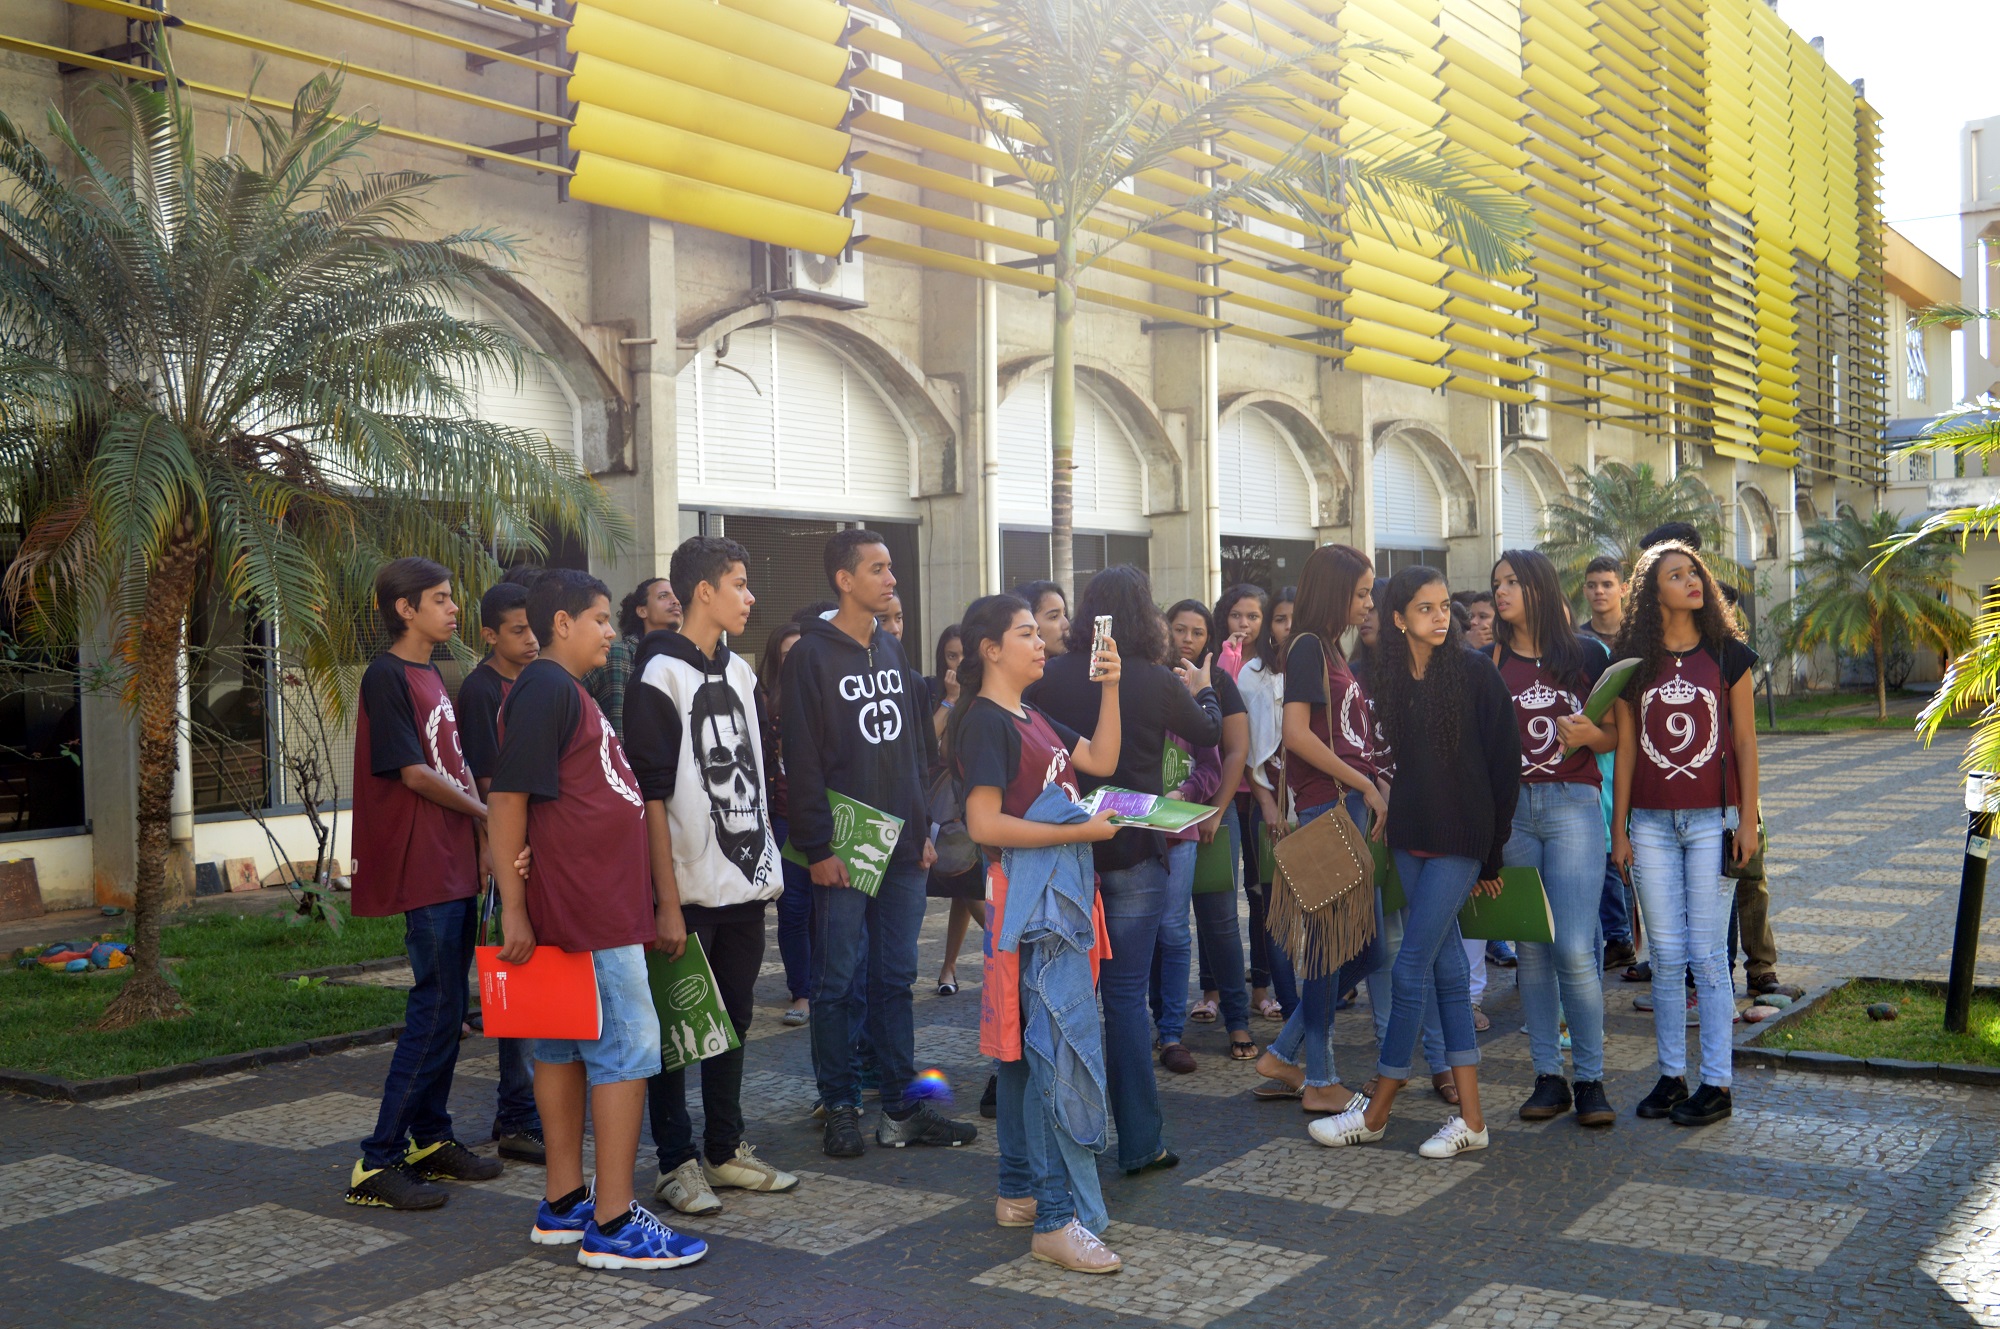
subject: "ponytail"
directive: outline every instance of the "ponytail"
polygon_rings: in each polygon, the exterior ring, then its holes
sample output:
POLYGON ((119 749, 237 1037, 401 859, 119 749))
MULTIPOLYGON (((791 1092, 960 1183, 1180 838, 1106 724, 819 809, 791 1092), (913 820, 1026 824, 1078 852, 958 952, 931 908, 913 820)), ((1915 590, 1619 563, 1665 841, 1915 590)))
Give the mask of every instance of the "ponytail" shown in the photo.
POLYGON ((962 659, 957 671, 961 702, 954 707, 947 720, 943 746, 943 754, 956 776, 963 777, 963 767, 957 756, 959 734, 971 700, 977 697, 983 682, 985 662, 980 648, 987 642, 1002 643, 1020 613, 1032 611, 1026 601, 1014 594, 1003 593, 981 597, 969 606, 959 625, 962 659))

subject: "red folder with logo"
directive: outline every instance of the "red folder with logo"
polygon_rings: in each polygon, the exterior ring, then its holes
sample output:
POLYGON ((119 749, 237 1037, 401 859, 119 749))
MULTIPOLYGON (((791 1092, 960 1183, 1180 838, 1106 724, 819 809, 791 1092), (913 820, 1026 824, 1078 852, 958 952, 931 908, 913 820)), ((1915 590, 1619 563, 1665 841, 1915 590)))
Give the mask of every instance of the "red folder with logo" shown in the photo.
POLYGON ((568 952, 553 946, 537 946, 528 961, 515 965, 501 961, 498 946, 478 946, 476 950, 484 1035, 494 1037, 597 1040, 601 1035, 602 1016, 592 954, 586 952, 568 952))

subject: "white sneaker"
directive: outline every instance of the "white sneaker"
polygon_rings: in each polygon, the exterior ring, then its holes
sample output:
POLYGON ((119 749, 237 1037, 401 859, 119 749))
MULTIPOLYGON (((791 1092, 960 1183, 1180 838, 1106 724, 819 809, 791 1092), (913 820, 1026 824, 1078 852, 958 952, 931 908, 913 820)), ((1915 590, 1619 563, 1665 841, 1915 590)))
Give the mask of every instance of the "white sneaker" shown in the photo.
POLYGON ((736 1188, 759 1192, 784 1192, 797 1186, 798 1178, 761 1160, 747 1142, 739 1142, 737 1150, 731 1158, 718 1165, 712 1165, 703 1160, 701 1164, 703 1175, 711 1188, 736 1188))
POLYGON ((656 1196, 680 1213, 694 1215, 713 1213, 721 1209, 721 1203, 712 1190, 698 1159, 689 1159, 670 1172, 661 1174, 655 1188, 656 1196))
POLYGON ((1454 1113, 1433 1136, 1419 1147, 1419 1154, 1426 1158, 1445 1160, 1455 1157, 1459 1153, 1488 1148, 1489 1135, 1486 1130, 1472 1131, 1461 1117, 1454 1113))
POLYGON ((1382 1129, 1370 1130, 1365 1123, 1364 1115, 1370 1101, 1366 1095, 1357 1094, 1346 1108, 1334 1116, 1315 1119, 1309 1125, 1309 1134, 1316 1142, 1329 1147, 1339 1147, 1381 1141, 1386 1131, 1382 1129))

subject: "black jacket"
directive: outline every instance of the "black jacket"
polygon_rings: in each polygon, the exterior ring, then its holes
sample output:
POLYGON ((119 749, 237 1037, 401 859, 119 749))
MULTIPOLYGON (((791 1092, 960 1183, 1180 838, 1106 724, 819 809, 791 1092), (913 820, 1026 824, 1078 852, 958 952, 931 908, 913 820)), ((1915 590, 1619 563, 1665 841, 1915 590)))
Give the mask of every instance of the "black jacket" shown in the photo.
POLYGON ((1482 652, 1466 650, 1466 691, 1458 714, 1459 742, 1456 757, 1448 763, 1432 743, 1420 743, 1395 749, 1396 770, 1389 802, 1387 841, 1394 849, 1473 858, 1481 863, 1481 878, 1496 877, 1503 863, 1502 852, 1510 836, 1520 783, 1520 743, 1511 694, 1491 660, 1482 652))
POLYGON ((905 820, 893 858, 896 863, 917 863, 930 832, 924 784, 929 752, 935 741, 921 676, 909 668, 896 638, 878 628, 868 646, 859 644, 829 620, 812 619, 786 657, 782 675, 781 729, 788 789, 789 834, 793 844, 813 864, 831 856, 832 818, 826 791, 830 789, 905 820))
MULTIPOLYGON (((1171 731, 1196 747, 1218 744, 1221 736, 1221 705, 1213 688, 1191 697, 1175 672, 1158 663, 1127 663, 1119 685, 1121 732, 1119 761, 1113 775, 1102 780, 1083 775, 1080 787, 1087 793, 1105 784, 1152 794, 1163 794, 1162 763, 1165 732, 1171 731)), ((1102 686, 1089 678, 1088 652, 1069 652, 1049 662, 1043 678, 1029 688, 1024 697, 1057 721, 1087 737, 1096 731, 1102 686)), ((1155 832, 1127 827, 1109 841, 1094 845, 1095 864, 1100 871, 1118 870, 1164 854, 1164 839, 1155 832)))

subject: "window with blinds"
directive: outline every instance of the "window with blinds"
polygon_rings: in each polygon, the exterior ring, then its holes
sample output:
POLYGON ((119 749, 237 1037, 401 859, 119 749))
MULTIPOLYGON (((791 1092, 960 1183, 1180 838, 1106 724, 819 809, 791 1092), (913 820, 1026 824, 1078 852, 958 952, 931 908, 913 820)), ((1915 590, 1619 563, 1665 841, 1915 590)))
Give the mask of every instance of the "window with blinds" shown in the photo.
MULTIPOLYGON (((1078 381, 1076 395, 1073 488, 1073 524, 1079 529, 1145 534, 1151 529, 1145 510, 1145 477, 1140 455, 1124 425, 1084 381, 1078 381)), ((1049 375, 1043 371, 1017 384, 1002 403, 998 421, 1000 449, 999 504, 1003 524, 1045 528, 1050 522, 1050 484, 1052 452, 1049 417, 1049 375)))
POLYGON ((1540 488, 1517 456, 1510 456, 1502 466, 1502 548, 1531 549, 1540 544, 1545 506, 1540 488))
POLYGON ((1313 521, 1317 488, 1288 434, 1267 414, 1251 407, 1237 412, 1222 424, 1219 435, 1221 530, 1227 534, 1255 539, 1314 542, 1318 536, 1313 521))
MULTIPOLYGON (((1149 538, 1116 533, 1075 533, 1073 547, 1073 563, 1076 593, 1080 598, 1091 576, 1109 566, 1130 565, 1149 572, 1149 538)), ((1028 581, 1049 579, 1051 572, 1051 534, 1046 530, 1002 529, 1002 580, 1009 589, 1028 581)))
POLYGON ((1393 439, 1375 452, 1372 488, 1376 544, 1383 548, 1434 549, 1443 547, 1445 531, 1442 495, 1430 472, 1412 445, 1400 439, 1393 439))

